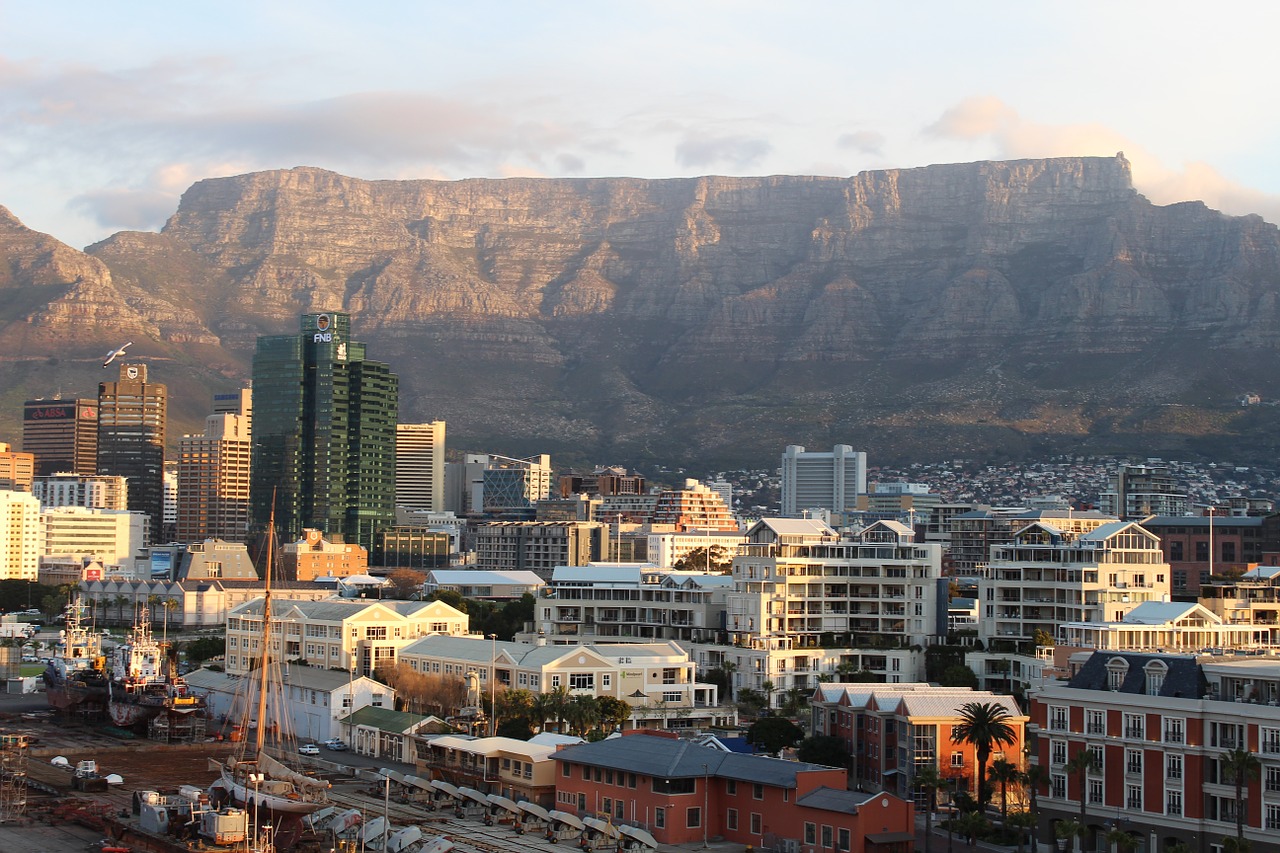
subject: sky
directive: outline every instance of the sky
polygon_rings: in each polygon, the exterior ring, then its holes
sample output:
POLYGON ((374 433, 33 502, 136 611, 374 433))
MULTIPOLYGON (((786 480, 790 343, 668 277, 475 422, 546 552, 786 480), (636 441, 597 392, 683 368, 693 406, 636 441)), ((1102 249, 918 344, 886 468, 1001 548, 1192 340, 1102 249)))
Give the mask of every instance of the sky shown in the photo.
POLYGON ((777 0, 417 2, 80 2, 37 3, 0 0, 0 204, 29 226, 79 248, 122 230, 158 230, 175 211, 182 193, 199 179, 310 165, 366 179, 813 174, 845 176, 863 171, 993 159, 1127 155, 1138 190, 1158 205, 1197 199, 1234 216, 1255 213, 1280 223, 1280 123, 1272 62, 1280 4, 1257 2, 888 2, 777 0))

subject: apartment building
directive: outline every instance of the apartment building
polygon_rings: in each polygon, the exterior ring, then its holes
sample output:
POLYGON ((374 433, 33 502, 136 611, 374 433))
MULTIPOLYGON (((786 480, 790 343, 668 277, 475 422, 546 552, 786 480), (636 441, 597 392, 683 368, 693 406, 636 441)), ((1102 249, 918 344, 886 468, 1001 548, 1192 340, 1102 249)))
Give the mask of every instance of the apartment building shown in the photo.
POLYGON ((31 492, 35 472, 35 457, 33 453, 15 451, 7 442, 0 442, 0 489, 31 492))
POLYGON ((44 548, 45 527, 42 523, 40 501, 28 492, 9 490, 0 490, 0 579, 13 579, 34 581, 38 579, 40 557, 45 553, 44 548))
POLYGON ((963 788, 976 797, 976 750, 974 745, 955 740, 957 729, 963 722, 963 707, 971 703, 996 705, 1008 713, 1008 723, 1015 733, 1015 742, 995 746, 989 761, 1003 759, 1021 765, 1027 719, 1012 696, 961 687, 942 687, 928 683, 880 684, 825 684, 817 686, 810 701, 813 733, 841 738, 853 759, 853 781, 865 789, 887 791, 906 798, 913 797, 914 780, 921 767, 932 766, 945 778, 962 782, 963 788))
POLYGON ((1047 684, 1031 693, 1032 760, 1047 772, 1048 782, 1038 792, 1043 820, 1039 837, 1047 839, 1053 822, 1079 819, 1081 799, 1085 799, 1086 849, 1102 849, 1106 831, 1116 827, 1133 835, 1141 850, 1154 851, 1179 842, 1198 852, 1221 851, 1224 837, 1235 835, 1237 808, 1244 808, 1245 836, 1256 850, 1275 850, 1280 819, 1280 661, 1275 658, 1234 658, 1128 654, 1102 651, 1094 653, 1068 682, 1047 684), (1234 784, 1223 770, 1224 754, 1233 749, 1249 749, 1262 763, 1260 776, 1246 780, 1243 801, 1237 801, 1234 784), (1099 771, 1071 774, 1066 764, 1084 748, 1093 752, 1099 771))
POLYGON ((679 641, 686 644, 711 640, 721 632, 726 598, 733 585, 733 577, 722 574, 672 571, 645 564, 617 564, 595 563, 584 567, 558 566, 536 602, 534 631, 551 643, 679 641))
POLYGON ((736 533, 740 526, 724 502, 720 494, 694 479, 687 479, 682 489, 664 490, 658 494, 655 503, 652 522, 655 526, 666 525, 675 532, 703 530, 736 533))
POLYGON ((990 563, 978 584, 982 613, 978 634, 988 649, 993 641, 1031 642, 1038 630, 1055 637, 1062 623, 1116 621, 1143 601, 1165 601, 1170 593, 1169 564, 1164 561, 1159 539, 1136 523, 1098 518, 1060 518, 1033 522, 1017 532, 1009 544, 993 548, 990 563))
POLYGON ((1222 575, 1242 572, 1263 561, 1263 517, 1205 516, 1156 516, 1140 520, 1143 527, 1160 538, 1165 560, 1170 565, 1172 592, 1179 595, 1197 595, 1204 584, 1214 583, 1222 575))
POLYGON ((605 550, 606 525, 598 522, 486 522, 476 527, 475 567, 484 570, 521 570, 534 572, 549 579, 556 566, 580 566, 601 558, 605 550))
POLYGON ((80 475, 65 473, 60 473, 47 476, 34 477, 31 490, 45 508, 76 506, 92 509, 127 510, 128 489, 127 478, 120 476, 98 475, 80 475))
MULTIPOLYGON (((321 601, 276 602, 273 606, 272 654, 280 659, 323 668, 355 669, 361 674, 372 675, 380 665, 394 665, 401 650, 420 638, 430 635, 468 636, 469 622, 466 614, 441 601, 378 601, 329 599, 321 601)), ((250 670, 261 651, 263 600, 258 598, 235 607, 228 615, 226 626, 226 672, 241 676, 250 670)))
POLYGON ((136 556, 149 538, 150 520, 146 513, 114 510, 101 510, 70 506, 45 509, 41 514, 41 522, 44 529, 43 555, 75 555, 92 557, 102 562, 105 566, 131 570, 136 556))
POLYGON ((1069 648, 1108 651, 1185 653, 1202 653, 1213 649, 1226 650, 1258 650, 1276 648, 1280 625, 1256 625, 1246 622, 1229 624, 1201 603, 1148 601, 1138 605, 1116 622, 1072 622, 1063 624, 1059 630, 1060 644, 1069 648))
POLYGON ((1109 486, 1099 494, 1099 508, 1102 512, 1127 520, 1140 520, 1153 515, 1162 516, 1186 516, 1190 508, 1190 502, 1185 490, 1177 481, 1169 467, 1164 465, 1123 465, 1112 475, 1109 486))
POLYGON ((1201 587, 1199 603, 1225 623, 1234 626, 1247 626, 1253 630, 1255 639, 1274 645, 1280 645, 1280 566, 1257 566, 1234 580, 1219 579, 1215 582, 1201 587))
POLYGON ((647 535, 646 561, 661 567, 672 567, 692 552, 710 549, 713 554, 719 552, 730 558, 736 553, 738 546, 746 541, 745 535, 735 529, 733 532, 711 531, 703 531, 665 532, 654 530, 647 535))
POLYGON ((318 529, 304 528, 302 539, 284 544, 281 549, 281 566, 286 578, 292 580, 307 581, 322 577, 334 577, 343 578, 366 574, 369 563, 369 552, 359 544, 330 540, 318 529))

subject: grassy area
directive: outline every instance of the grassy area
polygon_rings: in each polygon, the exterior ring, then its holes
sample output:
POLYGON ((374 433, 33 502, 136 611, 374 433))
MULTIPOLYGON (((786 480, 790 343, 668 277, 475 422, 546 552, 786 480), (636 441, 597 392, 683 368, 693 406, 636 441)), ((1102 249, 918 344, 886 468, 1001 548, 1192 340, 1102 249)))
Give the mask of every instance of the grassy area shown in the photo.
POLYGON ((44 663, 22 663, 20 669, 20 673, 22 677, 26 677, 38 675, 44 671, 45 667, 44 663))

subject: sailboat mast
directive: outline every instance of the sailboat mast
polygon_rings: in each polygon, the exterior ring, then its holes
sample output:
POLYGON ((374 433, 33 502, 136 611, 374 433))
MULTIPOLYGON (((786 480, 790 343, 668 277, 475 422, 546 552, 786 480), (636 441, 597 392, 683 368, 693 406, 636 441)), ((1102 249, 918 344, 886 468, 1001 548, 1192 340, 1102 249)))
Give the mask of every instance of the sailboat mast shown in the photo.
POLYGON ((266 713, 269 654, 271 631, 271 578, 273 559, 275 500, 276 494, 273 488, 272 506, 268 524, 265 566, 265 587, 263 613, 262 649, 259 665, 259 684, 258 721, 256 732, 256 754, 260 756, 263 750, 266 727, 266 713))

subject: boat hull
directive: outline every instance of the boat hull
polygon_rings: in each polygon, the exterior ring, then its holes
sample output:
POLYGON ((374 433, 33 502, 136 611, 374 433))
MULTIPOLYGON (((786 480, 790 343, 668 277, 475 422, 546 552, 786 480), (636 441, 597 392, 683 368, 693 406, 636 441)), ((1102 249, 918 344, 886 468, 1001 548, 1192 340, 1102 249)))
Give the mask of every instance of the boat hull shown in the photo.
POLYGON ((222 786, 228 791, 234 802, 242 807, 268 811, 274 815, 302 817, 312 813, 328 805, 324 802, 317 802, 274 795, 260 790, 255 791, 253 787, 235 778, 233 774, 223 768, 221 775, 222 786))

